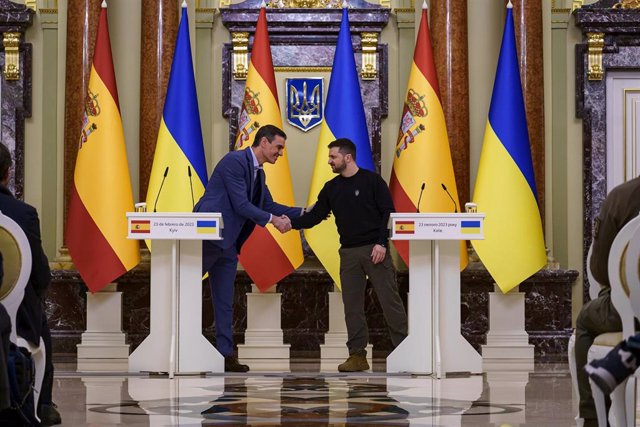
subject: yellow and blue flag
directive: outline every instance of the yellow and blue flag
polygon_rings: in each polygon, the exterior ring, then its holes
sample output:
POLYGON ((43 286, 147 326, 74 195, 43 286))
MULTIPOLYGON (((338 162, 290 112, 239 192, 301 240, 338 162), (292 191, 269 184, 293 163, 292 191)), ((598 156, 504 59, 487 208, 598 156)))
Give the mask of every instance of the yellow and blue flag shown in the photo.
MULTIPOLYGON (((342 17, 325 106, 325 119, 322 124, 317 148, 313 174, 308 197, 308 205, 316 202, 318 194, 326 182, 335 176, 327 162, 329 153, 328 144, 338 138, 349 138, 356 146, 356 162, 358 166, 375 172, 364 108, 361 95, 358 75, 351 41, 348 14, 348 9, 343 6, 342 17)), ((336 284, 340 287, 339 266, 339 238, 333 215, 313 228, 304 231, 306 239, 315 254, 336 284)))
POLYGON ((197 233, 200 234, 213 234, 217 232, 217 221, 215 220, 197 220, 196 224, 197 228, 197 233))
POLYGON ((194 204, 202 197, 208 179, 199 112, 191 52, 187 9, 184 5, 182 12, 163 111, 146 200, 149 212, 154 209, 160 212, 192 212, 194 204))
POLYGON ((478 205, 478 211, 486 214, 484 229, 485 239, 472 241, 475 250, 500 289, 506 293, 543 268, 546 262, 546 254, 536 188, 517 56, 512 9, 509 4, 490 108, 479 165, 473 201, 478 205))

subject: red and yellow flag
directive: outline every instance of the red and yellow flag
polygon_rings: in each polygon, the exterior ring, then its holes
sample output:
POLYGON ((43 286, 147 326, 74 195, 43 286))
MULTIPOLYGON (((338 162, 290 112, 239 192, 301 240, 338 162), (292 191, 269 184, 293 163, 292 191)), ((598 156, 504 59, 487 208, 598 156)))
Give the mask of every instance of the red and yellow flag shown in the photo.
MULTIPOLYGON (((251 146, 254 135, 259 127, 269 124, 282 128, 282 121, 278 98, 267 28, 266 11, 262 6, 258 19, 239 121, 239 131, 234 148, 241 149, 251 146)), ((282 234, 269 224, 265 228, 257 226, 242 248, 239 259, 242 265, 252 280, 261 291, 268 289, 301 265, 303 261, 302 245, 299 233, 293 232, 282 234), (269 254, 267 261, 264 254, 269 254)), ((294 206, 294 197, 287 153, 286 148, 283 155, 275 164, 264 164, 267 182, 274 201, 289 206, 294 206)))
MULTIPOLYGON (((427 9, 423 7, 421 20, 402 114, 398 140, 393 154, 394 159, 390 182, 390 189, 394 203, 397 212, 454 212, 456 207, 447 194, 447 190, 458 204, 458 196, 451 154, 439 90, 428 26, 427 9), (424 184, 424 190, 418 207, 418 201, 424 184)), ((396 248, 407 265, 409 261, 409 249, 407 241, 393 241, 396 248)), ((468 264, 466 243, 461 241, 461 270, 468 264)))
POLYGON ((133 199, 113 64, 108 29, 106 6, 100 12, 94 56, 85 103, 73 182, 70 191, 68 216, 66 226, 66 243, 73 261, 82 278, 92 292, 96 292, 137 265, 140 259, 138 241, 127 239, 127 223, 126 212, 133 211, 133 199))

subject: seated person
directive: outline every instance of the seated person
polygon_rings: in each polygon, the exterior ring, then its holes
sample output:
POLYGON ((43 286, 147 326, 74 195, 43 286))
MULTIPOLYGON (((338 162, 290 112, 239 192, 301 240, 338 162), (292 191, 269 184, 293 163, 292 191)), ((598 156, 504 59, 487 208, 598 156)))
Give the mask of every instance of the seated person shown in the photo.
POLYGON ((595 222, 590 268, 595 280, 603 286, 597 298, 586 303, 582 308, 576 321, 576 330, 575 353, 578 385, 580 398, 579 409, 580 417, 584 419, 584 427, 597 425, 597 414, 591 392, 588 375, 585 369, 589 349, 593 343, 596 336, 604 333, 622 331, 622 324, 620 318, 611 301, 611 291, 608 270, 608 260, 611 246, 618 232, 640 212, 640 176, 612 189, 605 199, 595 222))
MULTIPOLYGON (((604 201, 596 226, 591 266, 592 273, 598 282, 609 284, 608 275, 608 258, 610 247, 617 233, 632 219, 640 213, 640 176, 614 188, 604 201), (596 259, 596 251, 600 242, 603 250, 606 245, 606 251, 601 250, 596 259)), ((637 364, 636 360, 640 355, 640 333, 620 343, 601 360, 594 360, 588 364, 578 365, 579 377, 585 373, 608 395, 619 384, 636 370, 637 364), (580 367, 584 365, 584 371, 580 372, 580 367)), ((580 320, 581 312, 577 325, 576 331, 578 334, 580 320)), ((589 387, 588 394, 592 406, 593 404, 589 387)), ((584 311, 593 301, 582 307, 584 311)), ((614 310, 609 298, 608 305, 614 310)), ((583 388, 580 391, 582 404, 583 388)), ((615 330, 621 331, 621 326, 615 330)))

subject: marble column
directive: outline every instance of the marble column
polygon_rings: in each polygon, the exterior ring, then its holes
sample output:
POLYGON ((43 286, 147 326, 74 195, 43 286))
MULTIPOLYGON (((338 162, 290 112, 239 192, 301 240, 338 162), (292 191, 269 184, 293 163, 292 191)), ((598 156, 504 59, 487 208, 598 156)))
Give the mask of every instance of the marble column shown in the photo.
POLYGON ((512 0, 516 41, 519 59, 520 72, 528 126, 532 157, 541 216, 544 225, 545 215, 544 211, 545 201, 545 150, 544 127, 544 83, 543 42, 542 2, 536 1, 512 0))
POLYGON ((169 77, 179 22, 179 9, 175 0, 145 1, 141 16, 143 32, 141 44, 140 105, 139 190, 139 201, 145 201, 156 143, 169 77))
POLYGON ((65 82, 64 153, 64 220, 66 224, 68 198, 73 178, 81 128, 81 120, 88 84, 98 22, 101 6, 101 0, 77 0, 68 2, 67 11, 66 67, 65 82))
POLYGON ((459 197, 458 206, 462 206, 470 200, 469 180, 470 170, 469 123, 469 85, 468 62, 467 21, 467 2, 456 0, 430 0, 430 26, 432 37, 435 64, 437 73, 441 100, 444 112, 456 179, 456 183, 459 197))

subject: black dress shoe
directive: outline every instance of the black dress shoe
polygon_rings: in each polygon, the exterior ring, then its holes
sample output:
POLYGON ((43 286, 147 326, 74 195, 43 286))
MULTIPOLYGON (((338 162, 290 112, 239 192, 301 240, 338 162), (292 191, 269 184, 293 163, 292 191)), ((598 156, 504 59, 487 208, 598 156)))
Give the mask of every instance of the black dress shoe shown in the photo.
POLYGON ((225 372, 237 372, 244 373, 249 371, 249 366, 244 364, 240 364, 236 356, 226 356, 225 359, 225 372))
POLYGON ((53 403, 39 405, 38 410, 38 416, 41 420, 42 426, 51 426, 61 424, 61 416, 57 410, 57 406, 53 403))

